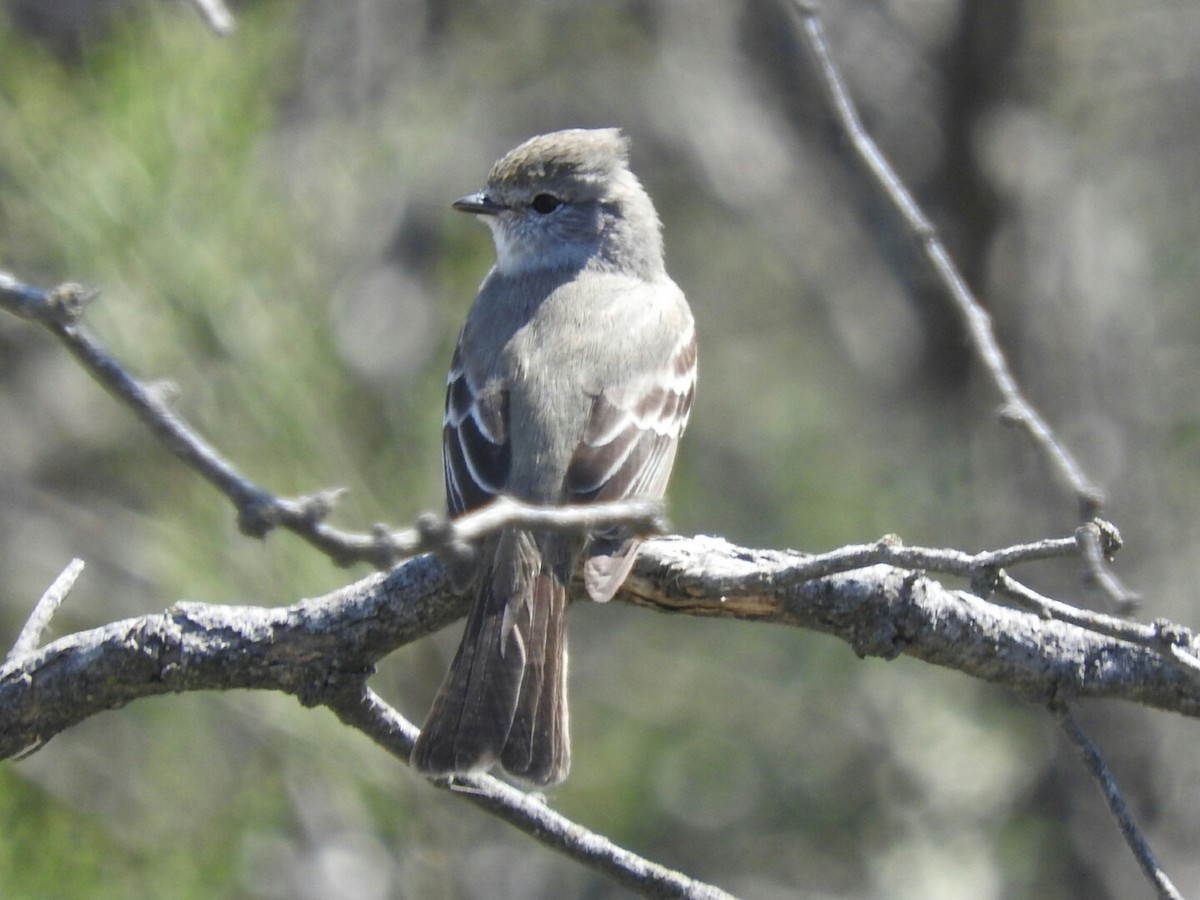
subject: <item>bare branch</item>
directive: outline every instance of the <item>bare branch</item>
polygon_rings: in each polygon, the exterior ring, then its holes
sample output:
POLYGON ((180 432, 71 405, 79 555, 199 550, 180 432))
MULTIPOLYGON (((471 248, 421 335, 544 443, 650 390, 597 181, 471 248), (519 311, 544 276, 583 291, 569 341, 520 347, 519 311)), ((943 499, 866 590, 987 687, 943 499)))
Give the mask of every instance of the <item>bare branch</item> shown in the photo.
MULTIPOLYGON (((831 53, 816 4, 807 0, 792 0, 803 35, 814 60, 828 102, 857 159, 880 194, 898 212, 923 249, 924 258, 958 312, 975 352, 1003 399, 1002 420, 1023 430, 1075 494, 1080 520, 1088 524, 1078 530, 1077 545, 1091 580, 1125 613, 1135 606, 1138 598, 1120 583, 1108 563, 1112 549, 1120 544, 1115 529, 1094 524, 1106 501, 1100 488, 1092 482, 1022 392, 997 341, 991 317, 970 290, 934 227, 865 129, 831 53)), ((1088 628, 1091 633, 1110 635, 1159 653, 1163 651, 1179 666, 1176 670, 1200 682, 1200 663, 1191 634, 1183 629, 1140 626, 1109 617, 1084 612, 1039 595, 996 567, 994 585, 1002 594, 1059 621, 1088 628)), ((1125 838, 1160 897, 1172 898, 1180 896, 1161 870, 1133 822, 1100 753, 1061 705, 1055 713, 1064 730, 1072 738, 1105 796, 1125 838)), ((972 586, 978 588, 980 581, 973 578, 972 586)))
POLYGON ((1094 631, 1089 627, 1000 606, 963 591, 950 590, 921 573, 878 565, 799 583, 791 582, 790 573, 806 560, 792 552, 742 549, 716 538, 669 538, 652 540, 619 598, 665 611, 681 611, 696 615, 731 617, 798 626, 845 639, 859 654, 894 658, 902 653, 1003 685, 1032 698, 1080 696, 1122 698, 1191 716, 1200 714, 1195 681, 1175 663, 1161 642, 1155 648, 1094 631))
MULTIPOLYGON (((1092 482, 1031 403, 1024 396, 996 338, 991 317, 971 291, 933 225, 866 130, 830 50, 816 3, 794 0, 792 5, 800 21, 801 33, 812 55, 827 101, 858 160, 881 195, 902 218, 923 249, 924 258, 960 315, 974 350, 1002 397, 1002 420, 1023 430, 1075 495, 1081 521, 1086 522, 1102 515, 1105 499, 1102 489, 1092 482)), ((1089 554, 1085 557, 1094 581, 1122 608, 1136 599, 1119 582, 1100 554, 1089 554)))
MULTIPOLYGON (((851 545, 818 555, 799 555, 795 562, 779 569, 761 573, 760 582, 774 590, 825 576, 881 564, 967 578, 974 595, 985 598, 995 593, 1046 618, 1054 618, 1161 652, 1168 651, 1176 659, 1180 653, 1191 653, 1194 645, 1192 632, 1177 625, 1145 625, 1088 610, 1083 610, 1038 594, 1011 576, 1006 568, 1034 561, 1086 555, 1097 534, 1113 533, 1112 525, 1098 520, 1079 528, 1073 537, 1047 539, 974 554, 955 549, 905 546, 897 535, 889 535, 871 544, 851 545)), ((1108 552, 1115 553, 1117 544, 1112 544, 1108 552)))
MULTIPOLYGON (((1118 698, 1190 716, 1200 716, 1200 683, 1166 652, 1029 612, 999 606, 962 591, 951 590, 921 573, 880 565, 798 582, 791 574, 807 558, 793 552, 744 549, 715 538, 674 538, 647 540, 619 600, 670 612, 738 618, 815 630, 842 638, 860 654, 892 658, 904 654, 1009 688, 1038 702, 1075 697, 1118 698)), ((130 619, 68 636, 0 667, 0 759, 37 745, 90 716, 146 696, 185 691, 242 688, 279 690, 315 706, 369 674, 377 661, 400 646, 440 629, 465 613, 470 599, 452 593, 444 566, 433 556, 420 556, 387 573, 370 576, 326 596, 281 608, 180 603, 163 613, 130 619)))
POLYGON ((973 554, 953 549, 936 549, 905 546, 898 536, 889 535, 872 544, 850 545, 820 555, 801 555, 798 561, 781 573, 772 573, 773 578, 796 583, 822 576, 878 564, 928 570, 944 574, 960 576, 974 581, 989 577, 1002 568, 1034 561, 1079 555, 1079 544, 1076 538, 1047 539, 992 551, 984 551, 973 554))
POLYGON ((1183 668, 1191 674, 1195 678, 1200 682, 1200 659, 1196 654, 1176 645, 1171 645, 1169 651, 1173 659, 1183 668))
POLYGON ((1151 648, 1162 647, 1162 642, 1159 633, 1154 627, 1107 615, 1077 608, 1045 596, 1018 582, 1006 573, 1002 572, 997 575, 996 586, 997 592, 1025 608, 1038 613, 1047 618, 1054 618, 1083 627, 1101 634, 1106 634, 1151 648))
POLYGON ((1081 728, 1065 704, 1052 704, 1049 709, 1063 731, 1075 746, 1085 766, 1095 781, 1109 808, 1123 836, 1145 874, 1162 900, 1184 900, 1161 867, 1138 827, 1100 750, 1081 728))
POLYGON ((45 323, 69 324, 79 318, 85 306, 98 297, 98 292, 73 283, 66 283, 51 291, 40 290, 20 282, 9 273, 0 271, 0 308, 20 318, 45 323))
POLYGON ((10 662, 24 655, 35 651, 47 629, 51 620, 84 568, 83 560, 76 558, 71 561, 56 578, 39 600, 6 658, 6 662, 10 662))
MULTIPOLYGON (((700 882, 625 850, 606 838, 583 827, 550 808, 538 795, 528 794, 494 777, 481 775, 457 778, 452 782, 432 782, 457 796, 488 811, 544 844, 589 867, 624 887, 643 896, 662 898, 693 898, 697 900, 732 900, 731 895, 714 886, 700 882)), ((330 697, 326 702, 342 722, 363 732, 391 754, 407 763, 418 730, 373 691, 364 686, 358 690, 348 690, 330 697)))
POLYGON ((1104 502, 1103 494, 1085 475, 1066 449, 1059 443, 1041 417, 1023 395, 994 335, 991 318, 974 296, 954 264, 935 228, 866 130, 832 55, 816 4, 796 0, 794 6, 801 20, 802 33, 813 56, 828 101, 859 160, 869 173, 882 194, 898 212, 921 242, 928 261, 961 315, 976 352, 988 371, 1007 405, 1004 416, 1023 428, 1057 468, 1059 473, 1075 492, 1080 503, 1082 519, 1087 520, 1099 515, 1104 502))
POLYGON ((642 536, 664 533, 666 526, 662 500, 636 497, 625 500, 565 506, 538 506, 522 503, 506 496, 501 496, 484 507, 454 519, 428 514, 421 516, 414 528, 390 533, 382 532, 376 540, 382 540, 394 558, 406 558, 425 552, 435 552, 454 561, 472 555, 471 545, 489 534, 511 527, 584 533, 613 525, 625 526, 642 536))
POLYGON ((93 378, 135 413, 161 443, 231 500, 237 509, 239 528, 248 535, 262 537, 276 526, 287 528, 344 565, 365 559, 384 569, 399 557, 389 552, 385 541, 342 532, 323 523, 338 493, 329 491, 292 499, 277 498, 242 475, 170 408, 164 391, 136 380, 96 341, 80 329, 78 322, 84 305, 98 294, 70 283, 47 292, 21 283, 5 274, 0 277, 0 308, 46 326, 67 348, 93 378))
MULTIPOLYGON (((386 574, 375 574, 328 595, 280 609, 181 603, 161 614, 131 619, 63 638, 0 666, 0 759, 32 750, 83 719, 145 696, 194 690, 267 689, 295 695, 305 706, 325 705, 402 759, 407 757, 416 730, 363 686, 377 661, 394 649, 445 626, 465 612, 470 599, 452 594, 444 566, 433 556, 421 556, 386 574)), ((671 612, 740 618, 823 631, 847 641, 859 654, 894 658, 902 653, 998 684, 1044 704, 1076 697, 1117 698, 1200 717, 1200 682, 1163 652, 1063 620, 995 605, 906 569, 878 565, 802 579, 797 574, 804 565, 828 569, 854 555, 865 558, 862 547, 811 558, 792 552, 745 549, 715 538, 647 540, 627 586, 616 599, 671 612)), ((653 896, 719 897, 718 890, 642 860, 558 816, 536 800, 491 778, 456 781, 456 792, 625 885, 653 896)), ((967 556, 1008 560, 1066 550, 1060 541, 967 556)), ((957 552, 912 548, 912 558, 961 567, 957 552)), ((1159 623, 1136 635, 1169 634, 1180 643, 1188 634, 1159 623)), ((908 552, 893 539, 872 545, 886 555, 908 552)))
POLYGON ((1107 548, 1108 540, 1115 537, 1116 546, 1120 547, 1120 538, 1114 527, 1108 526, 1112 531, 1094 530, 1080 532, 1080 540, 1087 573, 1092 582, 1115 602, 1117 611, 1121 613, 1130 613, 1140 604, 1140 598, 1122 585, 1108 564, 1113 552, 1107 548))
POLYGON ((143 383, 127 373, 103 347, 78 326, 83 307, 98 294, 71 283, 46 291, 25 285, 6 273, 0 273, 0 309, 42 324, 54 333, 93 378, 133 411, 158 440, 233 502, 242 533, 261 538, 275 527, 284 527, 321 550, 341 566, 363 561, 385 570, 401 559, 430 550, 462 556, 470 543, 486 533, 511 525, 584 531, 603 525, 623 524, 642 534, 660 533, 664 528, 661 503, 639 499, 580 507, 538 508, 506 499, 476 514, 452 522, 433 516, 423 518, 416 528, 393 532, 380 525, 370 534, 347 532, 325 523, 342 490, 327 490, 296 498, 278 498, 245 477, 169 407, 175 390, 164 390, 161 382, 143 383))

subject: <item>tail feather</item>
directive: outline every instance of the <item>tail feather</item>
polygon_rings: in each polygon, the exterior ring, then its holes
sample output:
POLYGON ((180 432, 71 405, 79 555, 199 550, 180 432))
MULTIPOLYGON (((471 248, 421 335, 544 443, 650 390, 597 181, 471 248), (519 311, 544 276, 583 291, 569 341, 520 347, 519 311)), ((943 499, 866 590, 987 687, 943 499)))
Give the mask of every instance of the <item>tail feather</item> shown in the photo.
POLYGON ((417 770, 434 777, 483 771, 498 762, 514 776, 542 786, 558 783, 566 777, 569 760, 565 691, 566 673, 565 620, 568 581, 573 561, 570 553, 557 553, 555 547, 540 547, 530 533, 507 531, 492 548, 460 645, 412 752, 411 763, 417 770))
POLYGON ((565 778, 569 767, 569 737, 567 732, 566 675, 567 657, 565 627, 567 587, 555 573, 543 573, 535 579, 533 587, 533 618, 531 635, 536 644, 531 642, 514 718, 500 761, 508 772, 524 780, 541 785, 558 783, 565 778))
POLYGON ((524 665, 518 647, 503 655, 499 653, 503 604, 485 580, 469 617, 461 642, 413 750, 410 761, 414 768, 431 776, 446 776, 486 770, 498 759, 510 730, 524 665))

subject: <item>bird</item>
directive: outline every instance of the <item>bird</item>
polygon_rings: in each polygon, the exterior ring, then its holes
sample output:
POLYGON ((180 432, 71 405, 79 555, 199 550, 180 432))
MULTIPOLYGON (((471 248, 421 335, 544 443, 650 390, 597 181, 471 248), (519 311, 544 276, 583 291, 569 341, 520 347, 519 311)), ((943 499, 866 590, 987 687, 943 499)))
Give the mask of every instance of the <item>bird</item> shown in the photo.
MULTIPOLYGON (((661 222, 650 198, 629 167, 629 141, 617 128, 577 129, 535 135, 501 157, 492 167, 484 189, 451 204, 489 225, 496 255, 461 330, 447 379, 443 433, 443 462, 448 513, 453 519, 503 496, 531 504, 555 506, 662 496, 695 398, 697 357, 694 319, 683 293, 665 271, 661 222)), ((500 767, 519 783, 546 788, 566 779, 570 764, 567 670, 566 612, 571 583, 580 571, 587 596, 602 603, 614 597, 633 565, 640 539, 625 527, 611 526, 584 534, 510 526, 480 541, 472 570, 460 582, 475 595, 459 647, 412 750, 410 765, 430 778, 450 780, 500 767)))

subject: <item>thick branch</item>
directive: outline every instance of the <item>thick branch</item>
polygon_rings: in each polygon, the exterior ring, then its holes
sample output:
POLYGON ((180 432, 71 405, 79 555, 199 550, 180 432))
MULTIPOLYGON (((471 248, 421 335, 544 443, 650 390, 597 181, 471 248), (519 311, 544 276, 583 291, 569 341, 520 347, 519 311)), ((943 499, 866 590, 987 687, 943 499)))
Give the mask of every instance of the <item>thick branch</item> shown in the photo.
POLYGON ((639 561, 622 599, 667 611, 682 611, 697 615, 727 616, 801 627, 830 634, 849 643, 859 655, 890 659, 903 654, 1005 686, 1033 699, 1081 697, 1120 698, 1191 716, 1200 715, 1200 693, 1190 674, 1161 651, 1075 624, 1001 606, 964 591, 950 589, 919 572, 878 565, 812 581, 790 582, 786 573, 806 557, 790 552, 740 549, 716 538, 665 538, 652 542, 652 551, 639 561))
MULTIPOLYGON (((1077 625, 997 605, 963 591, 951 590, 923 574, 882 565, 801 581, 788 573, 813 558, 793 552, 743 549, 716 538, 673 538, 648 540, 619 600, 670 612, 738 618, 822 631, 845 640, 859 655, 891 658, 905 654, 1004 686, 1041 702, 1081 697, 1124 699, 1191 716, 1200 716, 1200 684, 1167 654, 1077 625)), ((284 691, 312 706, 360 681, 388 652, 445 626, 465 613, 469 599, 452 594, 443 565, 433 556, 413 559, 386 575, 374 575, 323 597, 280 608, 181 603, 160 614, 130 619, 66 637, 0 667, 0 759, 34 747, 89 716, 145 696, 182 691, 252 688, 284 691)))

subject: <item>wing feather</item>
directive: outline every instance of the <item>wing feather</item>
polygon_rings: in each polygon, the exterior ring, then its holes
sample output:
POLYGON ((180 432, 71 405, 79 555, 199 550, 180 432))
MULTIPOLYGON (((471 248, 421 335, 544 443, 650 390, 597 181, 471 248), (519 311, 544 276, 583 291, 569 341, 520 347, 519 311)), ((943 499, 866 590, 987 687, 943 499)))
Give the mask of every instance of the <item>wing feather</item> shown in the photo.
POLYGON ((473 384, 469 372, 460 364, 460 352, 456 349, 448 378, 443 431, 443 457, 448 510, 453 517, 487 504, 502 492, 507 481, 511 462, 511 448, 507 438, 507 392, 497 386, 473 384))
MULTIPOLYGON (((606 390, 594 399, 589 419, 582 438, 570 462, 566 478, 566 499, 570 503, 617 500, 637 496, 662 497, 673 462, 677 443, 687 423, 695 393, 696 355, 694 328, 689 323, 671 355, 660 368, 615 389, 606 390)), ((602 601, 611 598, 629 571, 639 542, 624 529, 614 528, 592 535, 584 568, 585 584, 593 599, 602 601)))

